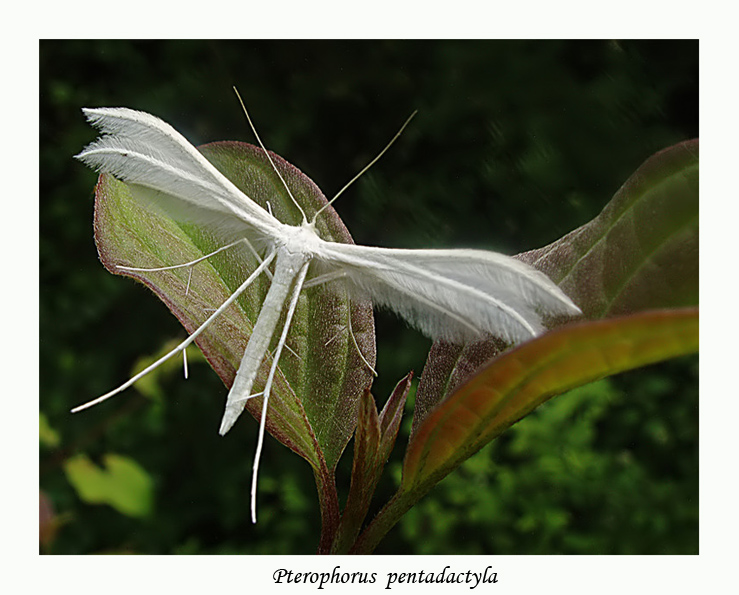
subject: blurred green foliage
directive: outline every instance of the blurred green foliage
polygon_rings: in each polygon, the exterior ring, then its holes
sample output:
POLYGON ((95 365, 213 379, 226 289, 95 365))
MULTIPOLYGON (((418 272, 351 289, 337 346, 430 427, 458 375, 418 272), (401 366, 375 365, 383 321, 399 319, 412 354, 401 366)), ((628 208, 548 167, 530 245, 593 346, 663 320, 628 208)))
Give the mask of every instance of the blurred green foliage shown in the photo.
POLYGON ((151 478, 136 462, 128 458, 112 454, 104 455, 103 460, 104 467, 97 467, 86 455, 80 454, 65 459, 64 470, 68 480, 75 489, 80 498, 86 502, 96 504, 108 504, 120 513, 133 517, 145 517, 152 513, 153 488, 151 478))
MULTIPOLYGON (((68 410, 129 378, 134 362, 184 334, 175 319, 142 285, 108 274, 97 261, 91 226, 95 174, 70 158, 96 135, 82 119, 81 106, 124 106, 148 111, 168 121, 195 144, 218 140, 252 140, 230 86, 238 86, 266 144, 312 177, 329 198, 385 145, 413 109, 420 113, 393 149, 335 205, 358 243, 400 247, 484 247, 511 254, 547 244, 594 217, 626 179, 649 155, 675 142, 697 136, 698 44, 693 41, 546 41, 383 41, 135 42, 109 41, 42 41, 40 49, 41 115, 40 315, 41 401, 44 434, 59 436, 41 443, 41 487, 66 521, 45 550, 51 553, 312 553, 317 545, 319 522, 314 483, 308 465, 273 440, 267 441, 261 464, 259 525, 248 521, 249 480, 257 426, 246 418, 224 439, 216 434, 226 391, 209 367, 193 362, 187 383, 177 373, 161 378, 161 400, 146 400, 133 389, 104 405, 74 416, 68 410), (152 479, 154 512, 139 519, 123 515, 110 506, 83 503, 63 472, 65 460, 83 454, 100 467, 107 452, 131 459, 152 479)), ((453 473, 414 508, 377 551, 385 553, 698 553, 697 358, 685 358, 602 382, 551 401, 453 473)), ((378 378, 372 390, 381 405, 409 368, 420 374, 430 342, 394 317, 378 313, 378 378)), ((340 496, 348 489, 351 445, 338 470, 340 496)), ((394 492, 393 473, 388 473, 378 488, 377 508, 394 492)), ((390 464, 397 474, 405 441, 402 434, 390 464)))
POLYGON ((424 499, 406 515, 400 529, 407 542, 416 544, 418 553, 431 554, 446 550, 446 545, 452 543, 456 554, 477 554, 487 551, 512 554, 687 554, 697 554, 698 494, 696 481, 686 481, 686 475, 698 467, 694 430, 695 420, 687 406, 676 415, 670 401, 678 397, 695 408, 698 402, 690 381, 685 386, 678 378, 693 380, 697 375, 694 357, 681 362, 665 364, 661 373, 641 374, 647 380, 632 392, 650 403, 639 415, 620 383, 604 380, 576 389, 546 404, 469 460, 437 487, 433 498, 424 499), (668 418, 657 410, 670 411, 668 418))

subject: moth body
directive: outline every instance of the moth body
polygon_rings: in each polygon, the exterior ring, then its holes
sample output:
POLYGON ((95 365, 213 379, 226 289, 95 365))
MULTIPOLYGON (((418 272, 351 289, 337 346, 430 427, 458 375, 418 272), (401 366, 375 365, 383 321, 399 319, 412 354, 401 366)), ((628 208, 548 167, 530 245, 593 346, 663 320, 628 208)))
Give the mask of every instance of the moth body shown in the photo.
MULTIPOLYGON (((252 518, 256 522, 256 480, 265 428, 271 387, 301 291, 305 288, 336 280, 394 311, 431 338, 459 343, 486 336, 497 336, 512 344, 529 339, 544 331, 543 318, 548 315, 579 315, 581 310, 546 276, 520 261, 494 252, 477 250, 406 250, 371 247, 325 241, 316 232, 315 219, 330 203, 317 210, 311 223, 273 162, 274 169, 304 219, 302 225, 285 225, 236 187, 176 130, 152 115, 124 108, 83 109, 88 121, 102 131, 102 136, 75 157, 99 172, 109 173, 132 186, 149 192, 151 202, 175 219, 182 217, 218 232, 227 230, 244 239, 248 236, 267 249, 261 264, 205 322, 175 349, 113 391, 73 410, 78 411, 113 396, 186 347, 274 261, 271 284, 262 306, 227 398, 219 433, 224 434, 232 427, 249 399, 262 396, 263 404, 252 481, 252 518), (251 394, 283 311, 285 319, 262 394, 251 394), (310 262, 320 263, 321 275, 305 282, 310 262)), ((207 256, 182 266, 190 266, 219 251, 207 256)))

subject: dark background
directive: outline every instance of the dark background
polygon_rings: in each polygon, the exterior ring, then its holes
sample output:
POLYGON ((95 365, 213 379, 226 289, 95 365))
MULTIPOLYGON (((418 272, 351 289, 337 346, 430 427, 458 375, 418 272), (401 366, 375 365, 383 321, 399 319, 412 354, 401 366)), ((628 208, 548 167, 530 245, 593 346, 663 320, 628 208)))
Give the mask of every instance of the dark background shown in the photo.
MULTIPOLYGON (((317 545, 319 521, 314 483, 308 465, 272 439, 267 440, 260 475, 260 523, 252 527, 248 515, 249 483, 257 424, 245 417, 224 441, 217 432, 226 390, 209 367, 195 363, 186 384, 177 373, 164 382, 165 399, 153 404, 132 390, 97 408, 72 417, 68 409, 125 381, 135 360, 184 335, 177 322, 143 285, 107 274, 98 261, 92 237, 93 173, 71 157, 96 136, 81 116, 80 107, 127 106, 163 117, 196 145, 217 140, 253 140, 231 87, 237 85, 266 145, 310 175, 329 198, 383 147, 413 110, 420 112, 391 150, 334 205, 359 244, 399 247, 485 247, 511 254, 545 245, 594 217, 631 173, 654 151, 698 135, 698 43, 693 41, 412 41, 254 41, 42 41, 40 48, 40 296, 41 409, 62 440, 57 448, 42 446, 40 484, 58 513, 59 531, 45 550, 51 553, 312 553, 317 545), (124 516, 108 506, 84 504, 65 478, 62 462, 80 451, 94 458, 111 451, 134 459, 152 476, 157 490, 154 512, 144 519, 124 516)), ((378 553, 531 554, 588 553, 698 553, 698 423, 697 358, 685 358, 608 380, 553 400, 462 466, 415 507, 379 547, 378 553)), ((377 316, 379 377, 372 388, 380 407, 396 382, 412 368, 420 375, 431 342, 391 315, 377 316)), ((376 497, 378 507, 395 491, 411 411, 376 497)), ((347 493, 351 443, 337 473, 340 495, 347 493)))

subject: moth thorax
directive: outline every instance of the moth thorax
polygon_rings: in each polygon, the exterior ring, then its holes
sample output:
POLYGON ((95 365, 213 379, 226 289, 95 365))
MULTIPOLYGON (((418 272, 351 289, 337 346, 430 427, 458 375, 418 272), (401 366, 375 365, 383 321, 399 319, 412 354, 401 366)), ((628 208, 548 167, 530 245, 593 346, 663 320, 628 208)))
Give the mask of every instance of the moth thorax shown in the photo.
POLYGON ((310 256, 314 255, 318 250, 321 241, 317 233, 313 224, 305 222, 299 226, 293 226, 285 225, 282 230, 282 236, 279 241, 286 249, 289 252, 297 254, 298 253, 310 256))

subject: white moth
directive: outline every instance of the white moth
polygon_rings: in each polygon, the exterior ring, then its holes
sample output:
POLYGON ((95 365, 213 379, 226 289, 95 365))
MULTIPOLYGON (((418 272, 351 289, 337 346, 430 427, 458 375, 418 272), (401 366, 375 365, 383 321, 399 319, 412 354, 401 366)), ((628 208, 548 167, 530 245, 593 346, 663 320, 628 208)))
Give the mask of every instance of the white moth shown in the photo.
MULTIPOLYGON (((374 303, 389 307, 434 340, 441 338, 458 343, 493 335, 513 344, 536 336, 543 331, 543 315, 577 315, 581 310, 546 276, 518 260, 490 251, 462 249, 448 250, 413 250, 370 247, 325 241, 317 234, 315 222, 322 209, 309 222, 304 214, 300 226, 284 224, 246 196, 170 125, 149 114, 125 108, 82 109, 89 122, 104 133, 75 157, 100 172, 110 174, 139 190, 148 190, 147 198, 170 215, 237 233, 238 241, 252 241, 263 249, 262 263, 204 323, 175 349, 116 389, 73 410, 79 411, 104 400, 123 390, 169 358, 182 351, 262 273, 273 263, 272 281, 228 395, 220 429, 222 435, 229 431, 245 407, 245 401, 258 395, 252 394, 252 387, 286 303, 286 317, 263 392, 263 404, 252 478, 251 502, 252 520, 256 523, 256 485, 271 386, 300 293, 305 287, 327 282, 344 282, 350 291, 370 296, 374 303), (309 280, 310 264, 320 265, 321 275, 309 280)), ((208 255, 191 263, 169 267, 189 266, 212 255, 208 255)))

